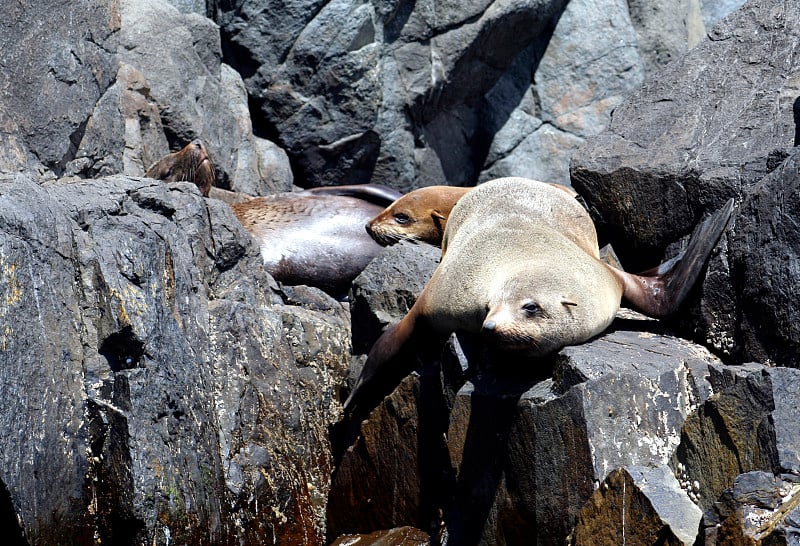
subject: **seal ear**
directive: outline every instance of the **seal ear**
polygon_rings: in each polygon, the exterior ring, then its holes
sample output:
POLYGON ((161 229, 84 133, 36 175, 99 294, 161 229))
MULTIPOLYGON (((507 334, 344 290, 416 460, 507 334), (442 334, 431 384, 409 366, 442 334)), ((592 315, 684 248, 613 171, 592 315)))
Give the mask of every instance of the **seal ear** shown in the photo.
POLYGON ((439 211, 434 208, 431 212, 431 216, 433 220, 434 225, 442 232, 444 228, 443 224, 447 221, 447 217, 439 211))
POLYGON ((576 306, 579 304, 569 299, 565 298, 560 302, 565 306, 576 306))

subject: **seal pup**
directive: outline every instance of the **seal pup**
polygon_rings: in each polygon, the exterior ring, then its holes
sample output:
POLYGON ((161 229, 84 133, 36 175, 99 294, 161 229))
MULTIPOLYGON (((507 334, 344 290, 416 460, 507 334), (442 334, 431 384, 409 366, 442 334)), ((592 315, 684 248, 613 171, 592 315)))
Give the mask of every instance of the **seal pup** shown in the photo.
MULTIPOLYGON (((423 242, 440 248, 448 217, 457 202, 464 194, 475 188, 438 185, 413 190, 398 199, 367 223, 367 231, 380 245, 387 246, 403 241, 423 242)), ((578 195, 571 188, 558 184, 550 184, 574 197, 578 195)))
POLYGON ((531 357, 550 356, 565 346, 583 343, 606 329, 614 319, 624 297, 632 308, 652 317, 665 317, 678 309, 699 276, 708 257, 727 224, 733 208, 733 200, 697 227, 684 254, 666 267, 654 270, 652 276, 632 275, 601 262, 593 220, 575 198, 549 184, 521 178, 503 178, 487 182, 466 193, 453 208, 444 233, 441 262, 411 309, 401 321, 387 329, 375 343, 344 407, 349 415, 383 398, 414 367, 414 348, 445 339, 453 331, 480 333, 497 349, 531 357))
POLYGON ((215 181, 215 169, 207 150, 201 140, 195 139, 180 150, 169 154, 159 160, 146 171, 145 177, 171 182, 185 181, 194 182, 198 187, 204 197, 208 197, 210 191, 215 181))
POLYGON ((318 287, 338 298, 345 296, 352 281, 383 248, 372 239, 363 227, 367 221, 384 209, 386 205, 400 196, 399 192, 380 185, 365 184, 361 185, 323 187, 297 192, 289 192, 254 198, 230 205, 234 214, 257 242, 265 267, 276 280, 289 285, 301 284, 318 287))

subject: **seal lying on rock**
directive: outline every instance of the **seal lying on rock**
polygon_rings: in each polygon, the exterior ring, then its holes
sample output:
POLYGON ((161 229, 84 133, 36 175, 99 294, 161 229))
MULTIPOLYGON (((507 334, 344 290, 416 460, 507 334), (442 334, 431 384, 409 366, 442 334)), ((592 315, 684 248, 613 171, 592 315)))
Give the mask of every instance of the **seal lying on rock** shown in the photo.
MULTIPOLYGON (((364 230, 365 223, 402 195, 396 190, 376 184, 319 187, 298 192, 286 192, 263 197, 253 197, 215 188, 214 196, 229 203, 238 219, 257 241, 266 268, 275 279, 286 284, 296 285, 301 284, 318 287, 337 297, 345 295, 352 281, 382 249, 364 230)), ((194 182, 207 198, 216 179, 213 164, 205 147, 200 140, 195 140, 179 151, 165 156, 147 171, 146 176, 170 182, 181 181, 194 182)))
MULTIPOLYGON (((426 243, 440 247, 447 221, 452 209, 460 198, 474 188, 436 185, 422 188, 409 192, 395 201, 367 224, 367 231, 381 245, 388 246, 403 240, 426 243)), ((574 197, 577 195, 571 188, 558 184, 550 184, 574 197)))
POLYGON ((207 197, 215 181, 215 172, 213 164, 207 151, 201 140, 195 139, 180 150, 162 158, 147 170, 145 177, 171 182, 185 181, 194 182, 200 190, 203 196, 207 197))
POLYGON ((380 400, 412 369, 414 348, 432 339, 443 339, 454 331, 481 333, 497 348, 535 357, 550 355, 567 345, 583 343, 610 326, 624 297, 634 309, 653 317, 664 317, 677 310, 696 281, 730 217, 733 199, 696 229, 682 258, 650 276, 631 275, 601 262, 593 220, 575 198, 549 184, 521 178, 502 178, 480 185, 460 198, 448 220, 442 246, 442 260, 413 306, 401 321, 387 329, 374 345, 344 408, 350 413, 380 400))
POLYGON ((345 295, 351 282, 382 249, 364 230, 366 222, 380 212, 389 203, 401 195, 393 189, 378 185, 362 185, 321 187, 299 192, 290 192, 255 198, 231 205, 234 213, 258 243, 265 266, 275 279, 286 284, 303 284, 318 287, 337 297, 345 295))

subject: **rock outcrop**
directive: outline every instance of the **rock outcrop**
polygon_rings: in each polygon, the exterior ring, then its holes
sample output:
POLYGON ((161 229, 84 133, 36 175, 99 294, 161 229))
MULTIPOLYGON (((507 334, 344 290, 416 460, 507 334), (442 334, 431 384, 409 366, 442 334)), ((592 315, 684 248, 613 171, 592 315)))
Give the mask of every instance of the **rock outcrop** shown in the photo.
POLYGON ((0 122, 3 126, 0 156, 0 171, 38 170, 47 178, 76 175, 86 178, 122 173, 140 177, 155 160, 199 137, 205 142, 216 164, 221 186, 255 194, 291 190, 292 176, 285 153, 272 143, 253 135, 242 78, 221 60, 220 37, 216 24, 197 13, 182 14, 169 4, 142 0, 125 0, 121 2, 90 1, 74 3, 67 9, 42 3, 35 6, 16 6, 9 12, 1 43, 5 52, 0 83, 7 91, 0 109, 0 122), (40 56, 34 52, 62 52, 40 56))
POLYGON ((768 364, 796 365, 794 238, 797 159, 796 23, 786 2, 762 0, 725 19, 697 49, 682 57, 717 16, 708 1, 490 0, 468 3, 395 0, 249 2, 120 0, 64 3, 16 3, 7 7, 0 37, 0 395, 0 519, 12 544, 325 544, 408 544, 473 543, 540 544, 659 539, 671 544, 793 540, 797 533, 797 476, 800 472, 797 370, 768 364), (621 317, 605 335, 546 361, 499 361, 475 339, 454 335, 442 349, 423 347, 422 365, 362 421, 341 421, 340 397, 381 328, 406 312, 437 262, 438 250, 415 244, 388 249, 354 284, 350 302, 337 302, 315 288, 281 286, 262 270, 254 244, 224 202, 203 198, 191 183, 165 184, 138 177, 159 156, 201 137, 217 163, 221 186, 250 194, 292 190, 293 174, 305 185, 376 181, 406 189, 429 183, 469 183, 512 174, 569 182, 567 165, 574 149, 605 127, 616 107, 611 132, 592 141, 572 165, 577 186, 626 265, 647 262, 690 228, 701 214, 731 194, 741 198, 737 221, 715 256, 693 311, 672 324, 621 317), (623 99, 668 60, 667 67, 628 103, 623 99), (717 351, 734 367, 675 333, 690 335, 717 351), (624 242, 610 226, 629 221, 624 242), (695 136, 676 137, 679 124, 695 136))
POLYGON ((22 3, 7 6, 3 20, 0 47, 4 52, 0 73, 0 87, 3 91, 3 100, 0 108, 0 171, 9 171, 50 169, 59 176, 74 157, 95 104, 113 81, 116 71, 113 51, 107 44, 120 25, 118 12, 111 1, 81 0, 70 5, 69 9, 53 1, 42 2, 32 6, 22 3))
MULTIPOLYGON (((516 362, 516 366, 554 366, 550 380, 485 371, 464 382, 463 376, 436 373, 428 367, 409 377, 360 424, 360 437, 345 453, 335 475, 328 509, 331 532, 361 533, 408 524, 460 544, 552 544, 570 536, 570 544, 617 543, 623 537, 644 543, 693 544, 699 536, 716 536, 717 524, 738 510, 718 507, 740 475, 757 470, 778 477, 775 496, 781 500, 760 515, 772 517, 770 531, 781 537, 790 529, 796 501, 786 497, 796 479, 800 440, 794 419, 784 417, 800 404, 796 383, 798 370, 754 365, 727 367, 701 347, 668 335, 652 333, 653 325, 618 318, 618 329, 582 346, 565 348, 554 363, 516 362), (462 387, 451 397, 454 378, 462 387)), ((732 518, 725 525, 754 536, 765 533, 732 518)), ((469 359, 473 365, 486 361, 469 359)))
POLYGON ((38 186, 23 174, 0 181, 0 292, 3 298, 0 346, 0 396, 8 402, 0 418, 10 433, 2 438, 0 480, 14 510, 3 519, 17 521, 29 544, 60 544, 67 535, 76 544, 88 544, 96 538, 109 543, 139 544, 155 540, 202 544, 259 543, 269 536, 277 543, 322 542, 325 533, 324 504, 333 462, 326 431, 341 409, 334 395, 349 362, 349 312, 322 293, 283 295, 260 267, 258 252, 225 204, 202 198, 193 184, 170 185, 121 177, 38 186))
POLYGON ((783 203, 791 203, 798 183, 797 151, 798 105, 800 94, 800 66, 797 62, 800 29, 790 5, 783 2, 751 2, 716 26, 708 40, 664 69, 617 109, 608 131, 590 140, 573 158, 572 171, 574 186, 583 194, 601 233, 611 242, 626 267, 635 270, 655 261, 666 245, 688 232, 703 212, 713 209, 733 195, 742 203, 723 255, 712 262, 711 271, 702 289, 702 301, 687 332, 739 362, 752 360, 795 366, 799 338, 792 318, 799 307, 795 297, 783 289, 795 279, 794 210, 783 203))
POLYGON ((646 70, 678 56, 704 34, 698 0, 659 3, 615 0, 530 0, 515 3, 502 0, 461 3, 390 1, 325 3, 314 0, 269 3, 239 0, 232 2, 211 2, 213 14, 221 29, 226 61, 241 73, 255 108, 254 119, 259 131, 276 137, 296 163, 299 182, 305 186, 374 181, 405 189, 435 183, 470 184, 496 176, 529 176, 568 184, 568 157, 585 138, 604 129, 613 108, 642 82, 646 70))

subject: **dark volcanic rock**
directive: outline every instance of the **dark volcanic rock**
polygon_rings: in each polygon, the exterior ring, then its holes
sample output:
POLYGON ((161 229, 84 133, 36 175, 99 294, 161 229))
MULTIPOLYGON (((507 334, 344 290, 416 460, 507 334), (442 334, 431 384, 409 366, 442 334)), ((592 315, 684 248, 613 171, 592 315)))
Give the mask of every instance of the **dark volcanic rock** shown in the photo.
POLYGON ((0 171, 15 171, 43 166, 60 175, 74 157, 95 104, 113 81, 116 73, 116 65, 110 38, 120 27, 120 14, 117 2, 102 0, 81 0, 67 4, 49 1, 32 3, 10 3, 4 7, 4 14, 0 29, 0 87, 3 91, 0 111, 0 171))
MULTIPOLYGON (((418 378, 408 378, 361 425, 362 435, 346 453, 335 480, 328 514, 346 512, 350 517, 336 516, 336 532, 362 532, 399 525, 413 525, 431 530, 431 508, 419 511, 424 502, 442 511, 447 535, 456 543, 552 544, 568 536, 584 503, 591 497, 596 485, 618 466, 649 465, 661 468, 665 478, 663 488, 672 488, 686 506, 692 504, 687 495, 673 486, 677 483, 667 465, 679 444, 683 421, 711 392, 707 379, 709 365, 719 365, 716 359, 700 347, 672 337, 618 330, 584 345, 566 348, 557 359, 554 380, 536 378, 549 371, 547 362, 537 363, 542 370, 522 373, 518 366, 531 366, 532 362, 495 361, 491 369, 482 361, 478 371, 449 404, 427 406, 427 430, 423 433, 422 409, 413 407, 420 399, 418 378), (443 461, 435 438, 442 438, 441 419, 445 418, 448 458, 443 461), (439 468, 420 467, 421 461, 439 468)), ((691 532, 682 522, 672 522, 679 537, 691 532)), ((659 514, 669 512, 654 499, 659 514)), ((698 510, 694 521, 695 531, 701 517, 698 510)))
POLYGON ((798 506, 800 499, 800 486, 797 475, 787 475, 779 477, 767 472, 752 471, 738 476, 731 487, 725 490, 721 498, 705 516, 703 534, 705 544, 721 546, 751 544, 787 545, 796 544, 800 538, 800 510, 798 506))
MULTIPOLYGON (((118 38, 120 59, 141 71, 149 85, 148 92, 159 107, 164 130, 172 150, 177 150, 196 138, 203 139, 217 168, 218 185, 251 194, 261 195, 274 191, 288 191, 291 187, 292 177, 287 158, 274 150, 274 145, 253 135, 244 87, 240 75, 222 62, 218 27, 209 19, 196 13, 181 13, 167 3, 150 0, 122 0, 121 5, 121 30, 118 38)), ((143 172, 130 171, 125 174, 142 176, 143 172)))
POLYGON ((687 418, 681 433, 681 442, 670 464, 681 481, 690 485, 696 500, 703 509, 709 508, 732 483, 739 474, 758 470, 773 473, 788 472, 797 473, 800 450, 800 433, 795 419, 786 419, 785 415, 795 412, 800 402, 797 386, 800 371, 787 368, 769 368, 756 364, 739 367, 710 366, 709 382, 716 394, 704 402, 695 413, 687 418))
POLYGON ((441 254, 441 249, 425 244, 415 244, 404 242, 387 248, 373 260, 353 282, 350 299, 353 325, 353 349, 356 354, 366 353, 387 326, 398 322, 408 311, 414 303, 438 264, 441 254))
POLYGON ((402 527, 384 531, 379 531, 365 535, 344 535, 331 544, 333 546, 346 546, 356 544, 360 546, 427 546, 432 543, 428 534, 418 529, 410 527, 402 527))
POLYGON ((19 432, 4 436, 0 448, 0 482, 10 498, 2 518, 19 522, 29 544, 87 543, 168 544, 298 543, 299 536, 316 543, 324 541, 324 503, 333 461, 326 433, 340 406, 333 396, 349 361, 348 313, 332 299, 324 312, 282 305, 274 281, 262 271, 257 250, 226 204, 202 199, 195 186, 116 177, 92 181, 60 181, 42 188, 22 175, 0 181, 0 292, 4 302, 0 317, 0 396, 11 401, 0 414, 5 429, 19 432))
POLYGON ((463 183, 476 178, 478 167, 470 155, 464 132, 475 133, 476 111, 469 106, 490 90, 504 71, 562 9, 563 0, 528 0, 524 2, 483 2, 443 5, 433 9, 405 1, 384 1, 360 4, 345 0, 329 3, 299 0, 292 2, 216 2, 217 18, 227 41, 228 56, 243 75, 254 103, 258 107, 263 126, 275 131, 298 165, 303 182, 313 186, 348 182, 385 181, 407 190, 416 179, 430 183, 451 180, 463 183))
POLYGON ((800 25, 792 4, 776 0, 752 1, 714 28, 708 39, 681 58, 666 66, 616 109, 609 130, 591 139, 573 158, 571 168, 572 182, 589 204, 600 231, 608 237, 625 265, 634 269, 650 267, 663 247, 689 232, 703 212, 720 206, 729 197, 742 195, 783 160, 795 143, 796 123, 793 107, 800 92, 800 39, 800 25))
POLYGON ((279 139, 296 163, 301 186, 374 181, 405 189, 435 183, 468 184, 501 176, 526 176, 569 184, 568 158, 587 136, 596 134, 607 125, 612 109, 643 82, 644 70, 682 54, 704 34, 698 1, 552 0, 483 0, 464 3, 397 0, 377 0, 372 2, 303 0, 262 2, 254 0, 214 1, 210 2, 213 17, 221 27, 225 59, 241 73, 258 112, 253 115, 259 131, 279 139))
POLYGON ((700 510, 686 495, 669 469, 664 467, 639 467, 633 466, 612 471, 584 506, 578 516, 578 521, 568 543, 575 546, 588 546, 596 544, 660 544, 678 546, 693 544, 702 514, 700 510))
POLYGON ((314 0, 264 3, 245 1, 214 2, 215 18, 222 30, 227 60, 242 73, 249 92, 260 113, 256 120, 263 130, 277 135, 297 163, 302 183, 310 185, 372 181, 390 183, 402 189, 446 181, 462 184, 493 176, 526 174, 566 182, 567 155, 586 134, 594 134, 605 125, 610 111, 625 93, 639 85, 642 75, 634 34, 624 2, 571 2, 561 30, 556 24, 567 3, 560 0, 500 1, 425 4, 403 1, 384 1, 361 4, 344 0, 326 4, 314 0), (599 8, 610 13, 619 34, 608 34, 605 20, 593 16, 599 8), (551 36, 561 37, 559 44, 547 47, 551 36), (532 86, 541 60, 543 65, 532 86))
POLYGON ((800 197, 800 151, 796 151, 790 158, 749 192, 741 206, 734 235, 729 245, 733 290, 736 295, 738 314, 732 320, 711 324, 710 328, 724 329, 737 343, 733 352, 743 360, 755 360, 797 367, 800 350, 800 327, 796 320, 800 307, 800 296, 794 288, 800 275, 800 240, 795 226, 800 210, 797 204, 800 197))
POLYGON ((6 15, 0 45, 5 53, 0 61, 0 86, 5 90, 0 108, 0 172, 36 169, 49 178, 75 175, 87 178, 121 173, 140 177, 150 165, 172 149, 177 150, 195 138, 203 138, 216 164, 219 184, 252 194, 290 190, 293 179, 286 155, 273 144, 252 134, 246 93, 240 76, 221 61, 218 27, 210 20, 196 13, 181 14, 169 4, 143 0, 124 0, 119 2, 73 2, 66 8, 43 3, 14 5, 6 15))

